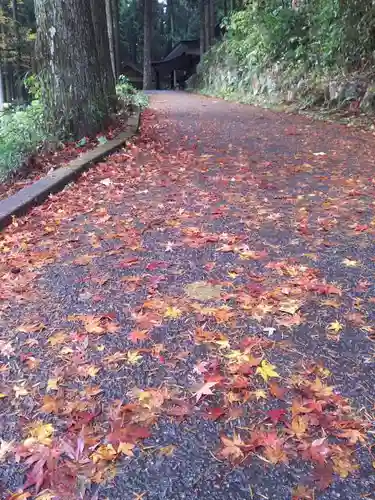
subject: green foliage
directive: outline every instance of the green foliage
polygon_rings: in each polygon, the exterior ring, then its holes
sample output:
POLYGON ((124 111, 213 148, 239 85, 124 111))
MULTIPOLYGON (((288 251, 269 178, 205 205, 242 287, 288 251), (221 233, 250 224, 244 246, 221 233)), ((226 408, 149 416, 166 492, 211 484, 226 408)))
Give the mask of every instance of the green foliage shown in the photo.
POLYGON ((116 92, 120 100, 121 100, 125 107, 138 107, 144 109, 148 104, 148 98, 146 94, 142 92, 137 90, 130 82, 128 78, 124 75, 120 75, 119 78, 118 83, 116 86, 116 92))
POLYGON ((9 109, 0 114, 0 179, 3 180, 11 172, 19 168, 24 162, 30 154, 34 153, 37 149, 47 138, 44 128, 43 109, 39 101, 33 101, 29 106, 22 108, 9 109))
POLYGON ((226 22, 227 33, 222 43, 215 46, 205 57, 199 69, 197 86, 212 93, 226 96, 235 93, 256 95, 260 93, 269 95, 276 94, 283 87, 296 85, 304 79, 307 87, 317 85, 329 75, 343 74, 373 65, 375 50, 375 3, 367 0, 298 0, 294 3, 290 0, 249 0, 245 9, 234 13, 226 22))
POLYGON ((40 100, 41 98, 41 82, 38 76, 34 74, 30 73, 24 79, 24 83, 25 87, 30 95, 34 100, 40 100))
MULTIPOLYGON (((181 40, 193 39, 199 37, 199 13, 198 2, 194 0, 172 0, 172 2, 153 2, 152 58, 154 60, 161 60, 171 48, 174 45, 181 40), (172 4, 172 22, 169 24, 169 18, 168 5, 172 4)), ((143 15, 142 2, 135 0, 120 0, 120 25, 121 49, 125 60, 127 59, 135 63, 142 64, 143 58, 143 15)), ((221 0, 217 2, 218 14, 218 19, 221 16, 220 9, 221 0)))

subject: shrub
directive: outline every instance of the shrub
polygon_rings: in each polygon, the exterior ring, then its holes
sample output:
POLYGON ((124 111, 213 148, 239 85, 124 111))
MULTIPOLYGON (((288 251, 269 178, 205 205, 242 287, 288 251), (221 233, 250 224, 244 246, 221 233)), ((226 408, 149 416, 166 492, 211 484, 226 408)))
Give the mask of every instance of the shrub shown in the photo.
POLYGON ((246 100, 262 94, 267 95, 267 99, 274 96, 285 94, 287 90, 303 84, 304 88, 312 89, 316 86, 321 87, 322 83, 351 72, 373 67, 375 51, 375 3, 367 0, 299 0, 295 2, 288 0, 248 0, 244 9, 233 13, 226 23, 226 34, 222 42, 213 47, 205 56, 198 67, 198 76, 192 82, 195 88, 222 96, 237 95, 246 100))
POLYGON ((146 94, 142 92, 137 90, 130 82, 128 78, 124 75, 120 75, 116 87, 116 92, 119 98, 123 103, 125 107, 138 107, 144 109, 148 104, 148 98, 146 94))
POLYGON ((44 129, 43 109, 41 103, 36 100, 27 106, 6 110, 0 114, 0 181, 7 177, 9 173, 17 169, 23 164, 30 154, 34 153, 37 149, 46 139, 47 135, 44 129))

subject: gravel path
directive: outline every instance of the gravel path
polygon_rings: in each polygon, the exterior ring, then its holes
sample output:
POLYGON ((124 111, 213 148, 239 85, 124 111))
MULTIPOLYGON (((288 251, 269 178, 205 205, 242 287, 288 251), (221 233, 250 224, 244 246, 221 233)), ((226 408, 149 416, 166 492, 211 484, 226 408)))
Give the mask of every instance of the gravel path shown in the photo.
POLYGON ((0 344, 0 499, 153 499, 270 499, 375 499, 375 485, 373 447, 375 304, 374 270, 375 196, 374 134, 305 118, 178 92, 155 92, 143 117, 140 136, 131 144, 88 172, 82 178, 1 233, 0 344))

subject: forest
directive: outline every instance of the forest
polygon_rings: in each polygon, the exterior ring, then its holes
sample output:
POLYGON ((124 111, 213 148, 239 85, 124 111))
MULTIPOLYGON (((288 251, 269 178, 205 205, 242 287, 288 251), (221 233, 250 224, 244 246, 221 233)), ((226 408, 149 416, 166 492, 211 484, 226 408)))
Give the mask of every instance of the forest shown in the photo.
MULTIPOLYGON (((143 78, 143 89, 150 89, 155 85, 151 63, 163 59, 180 40, 198 39, 201 33, 206 34, 201 50, 208 50, 214 42, 213 35, 217 21, 234 6, 226 0, 221 1, 222 5, 215 5, 213 0, 199 4, 196 0, 170 0, 163 2, 152 0, 94 0, 88 1, 66 0, 2 0, 0 4, 0 177, 4 178, 24 164, 25 160, 39 149, 54 146, 65 140, 80 140, 86 136, 90 137, 106 129, 111 118, 117 110, 119 99, 138 104, 146 101, 135 89, 122 70, 129 65, 143 78)), ((164 85, 170 85, 170 78, 164 85)))
POLYGON ((4 178, 17 169, 38 149, 54 147, 66 140, 78 140, 103 132, 118 109, 119 98, 129 103, 145 103, 145 98, 133 86, 126 74, 126 68, 130 66, 138 75, 139 85, 146 89, 176 87, 178 83, 185 89, 250 103, 271 104, 283 102, 295 103, 302 108, 316 106, 372 113, 375 106, 375 90, 372 84, 375 47, 375 7, 373 2, 362 0, 110 0, 92 0, 88 2, 73 0, 2 0, 0 4, 0 177, 4 178), (193 65, 182 74, 182 81, 158 74, 154 62, 162 61, 182 41, 197 42, 198 54, 193 65))

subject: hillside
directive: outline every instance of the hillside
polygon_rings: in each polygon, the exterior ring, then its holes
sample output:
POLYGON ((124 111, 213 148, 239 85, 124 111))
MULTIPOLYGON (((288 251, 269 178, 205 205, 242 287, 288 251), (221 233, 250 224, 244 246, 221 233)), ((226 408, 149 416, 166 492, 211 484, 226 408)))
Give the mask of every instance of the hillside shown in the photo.
POLYGON ((215 45, 205 56, 199 67, 198 72, 190 82, 190 87, 209 94, 241 101, 272 105, 280 103, 294 104, 300 108, 314 108, 348 110, 357 114, 361 111, 371 115, 375 110, 375 75, 373 70, 375 47, 375 4, 366 0, 291 0, 251 0, 244 9, 236 12, 224 21, 226 32, 222 41, 215 45))

